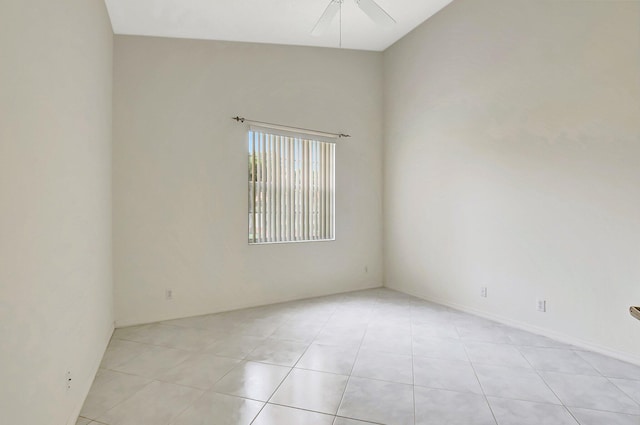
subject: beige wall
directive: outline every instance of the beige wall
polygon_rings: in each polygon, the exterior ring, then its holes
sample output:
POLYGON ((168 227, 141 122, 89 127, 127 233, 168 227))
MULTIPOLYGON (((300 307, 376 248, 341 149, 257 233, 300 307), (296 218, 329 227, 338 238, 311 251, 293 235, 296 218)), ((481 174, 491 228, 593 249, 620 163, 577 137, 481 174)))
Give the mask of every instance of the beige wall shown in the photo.
POLYGON ((385 285, 585 344, 640 362, 640 323, 629 316, 628 306, 640 302, 640 2, 585 2, 489 0, 457 0, 385 52, 385 263, 385 285), (547 298, 548 312, 539 313, 535 310, 537 297, 547 298), (479 297, 481 286, 488 286, 488 299, 479 297))
POLYGON ((118 326, 207 313, 382 285, 382 236, 381 225, 382 55, 378 53, 330 49, 124 36, 115 37, 114 102, 114 207, 115 307, 118 326), (340 142, 337 148, 336 241, 253 246, 247 245, 247 127, 230 119, 237 114, 253 119, 307 128, 350 133, 354 137, 340 142), (165 289, 173 289, 174 300, 165 301, 165 289))
POLYGON ((111 151, 112 31, 103 1, 94 0, 69 0, 61 2, 47 0, 9 1, 0 2, 0 421, 4 424, 74 424, 113 329, 111 255, 111 151), (66 370, 72 371, 72 388, 67 392, 65 381, 66 370))

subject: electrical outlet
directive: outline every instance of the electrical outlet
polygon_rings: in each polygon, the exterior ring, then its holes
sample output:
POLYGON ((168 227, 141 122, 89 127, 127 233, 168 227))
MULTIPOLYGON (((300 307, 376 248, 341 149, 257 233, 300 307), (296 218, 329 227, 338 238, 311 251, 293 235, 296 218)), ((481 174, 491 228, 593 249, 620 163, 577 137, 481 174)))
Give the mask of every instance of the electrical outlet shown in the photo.
POLYGON ((487 287, 481 287, 480 295, 481 297, 485 297, 486 299, 487 295, 487 287))
POLYGON ((546 312, 546 300, 542 299, 538 299, 537 302, 537 311, 540 312, 546 312))
POLYGON ((72 376, 71 371, 67 371, 65 375, 66 386, 67 390, 69 390, 71 389, 72 381, 72 376))
POLYGON ((166 300, 172 300, 173 298, 173 293, 172 289, 166 289, 165 296, 166 300))

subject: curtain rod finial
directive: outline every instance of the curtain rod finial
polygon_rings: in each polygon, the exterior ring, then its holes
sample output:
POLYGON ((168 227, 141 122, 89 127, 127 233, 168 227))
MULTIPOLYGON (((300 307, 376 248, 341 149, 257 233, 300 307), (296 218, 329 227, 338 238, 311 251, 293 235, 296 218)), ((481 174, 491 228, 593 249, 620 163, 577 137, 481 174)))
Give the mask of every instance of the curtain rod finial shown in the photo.
POLYGON ((238 122, 244 122, 245 120, 245 118, 237 116, 236 117, 232 117, 232 119, 237 121, 238 122))

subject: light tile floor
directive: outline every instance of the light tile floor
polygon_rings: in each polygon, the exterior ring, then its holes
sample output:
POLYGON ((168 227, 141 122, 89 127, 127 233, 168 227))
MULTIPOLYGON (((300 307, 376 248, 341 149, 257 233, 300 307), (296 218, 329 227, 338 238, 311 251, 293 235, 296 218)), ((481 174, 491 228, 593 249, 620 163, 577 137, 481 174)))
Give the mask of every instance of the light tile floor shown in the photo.
POLYGON ((424 425, 640 425, 640 367, 629 364, 386 289, 376 289, 115 330, 77 424, 140 425, 359 425, 367 424, 424 425))

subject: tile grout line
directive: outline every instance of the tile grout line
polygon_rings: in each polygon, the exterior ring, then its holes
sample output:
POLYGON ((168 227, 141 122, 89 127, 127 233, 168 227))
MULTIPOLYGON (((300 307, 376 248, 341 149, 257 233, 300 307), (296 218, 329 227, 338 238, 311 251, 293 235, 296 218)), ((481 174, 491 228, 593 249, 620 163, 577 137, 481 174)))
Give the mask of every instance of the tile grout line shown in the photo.
POLYGON ((194 405, 201 399, 204 398, 208 390, 204 391, 202 391, 202 394, 193 401, 194 402, 189 403, 165 425, 169 425, 182 415, 183 413, 189 409, 194 405))
MULTIPOLYGON (((618 378, 606 376, 603 375, 604 378, 615 387, 623 393, 640 407, 640 402, 636 401, 634 397, 631 396, 628 392, 621 388, 613 382, 612 383, 611 379, 620 379, 629 380, 625 378, 618 378)), ((640 412, 637 414, 640 415, 640 412)))
POLYGON ((359 421, 372 424, 379 425, 386 425, 378 422, 373 422, 366 420, 344 416, 339 416, 336 414, 332 414, 320 411, 307 408, 297 407, 292 406, 284 404, 272 402, 264 402, 265 404, 269 404, 273 406, 285 407, 290 409, 306 411, 307 412, 320 414, 326 416, 331 416, 335 421, 335 418, 341 418, 359 421))
MULTIPOLYGON (((240 359, 233 357, 219 356, 210 352, 212 357, 217 357, 236 360, 240 360, 238 364, 234 365, 223 375, 215 381, 211 388, 204 390, 190 386, 148 377, 107 367, 101 367, 98 369, 129 376, 133 376, 146 379, 150 381, 134 392, 124 400, 111 407, 99 416, 102 417, 108 412, 126 402, 149 386, 155 382, 168 384, 188 388, 202 392, 201 396, 197 398, 194 402, 190 403, 174 417, 174 420, 200 400, 209 391, 220 394, 241 399, 253 400, 252 399, 235 395, 220 393, 213 391, 213 387, 233 370, 242 364, 252 360, 247 360, 248 355, 240 359)), ((298 368, 297 366, 309 349, 315 342, 320 332, 326 329, 329 322, 334 317, 343 306, 348 305, 348 300, 336 300, 335 306, 332 305, 333 309, 328 308, 326 318, 320 329, 309 343, 305 342, 306 346, 304 350, 275 389, 267 401, 256 400, 263 403, 263 405, 255 416, 251 422, 252 423, 256 420, 267 404, 277 405, 304 411, 315 412, 314 410, 289 406, 271 402, 275 394, 294 370, 298 369, 343 376, 345 376, 338 373, 321 371, 315 371, 314 369, 298 368)), ((538 348, 561 349, 556 347, 540 347, 536 345, 530 345, 526 343, 519 344, 509 335, 507 335, 510 342, 478 341, 469 340, 468 342, 495 344, 502 345, 504 344, 513 346, 517 351, 525 360, 529 366, 556 398, 560 404, 540 401, 522 400, 520 401, 531 403, 538 403, 553 406, 561 406, 569 413, 573 420, 579 423, 577 419, 547 382, 542 373, 549 372, 556 373, 567 376, 576 375, 583 375, 582 373, 574 373, 550 370, 548 371, 534 368, 532 362, 523 354, 523 350, 529 347, 538 348)), ((115 367, 119 367, 135 360, 155 347, 177 350, 184 352, 188 354, 187 358, 181 362, 167 369, 180 366, 194 356, 208 354, 205 350, 211 346, 194 350, 186 350, 180 347, 160 345, 117 337, 114 337, 110 340, 109 345, 115 341, 121 341, 139 344, 149 348, 137 354, 123 362, 118 362, 115 367)), ((347 416, 338 416, 338 411, 343 403, 347 388, 351 380, 360 353, 363 348, 364 341, 368 335, 371 335, 373 320, 370 315, 366 322, 366 327, 357 349, 355 358, 347 377, 347 381, 338 404, 338 409, 333 416, 334 423, 338 417, 343 418, 352 419, 347 416)), ((414 424, 416 421, 416 398, 414 342, 413 338, 416 327, 413 320, 417 313, 417 303, 412 303, 410 313, 411 350, 414 416, 414 424)), ((497 424, 497 419, 494 413, 483 385, 480 381, 475 366, 479 366, 483 363, 474 364, 469 357, 469 349, 466 344, 466 339, 461 339, 459 330, 457 326, 452 326, 458 335, 458 340, 463 343, 464 351, 470 364, 494 419, 497 424)), ((388 303, 390 307, 394 299, 383 298, 383 294, 377 294, 372 304, 367 306, 367 311, 370 313, 383 310, 388 303)), ((584 375, 590 377, 601 377, 632 401, 634 406, 640 405, 640 402, 637 401, 624 390, 619 387, 612 381, 615 377, 606 376, 587 361, 587 363, 594 368, 597 375, 584 375)), ((635 417, 640 417, 640 413, 627 413, 619 411, 595 409, 591 407, 586 407, 572 406, 572 408, 582 408, 597 412, 609 413, 635 417)), ((291 323, 295 324, 297 319, 293 318, 282 322, 278 320, 273 320, 278 324, 269 335, 267 339, 288 324, 291 323)), ((188 330, 192 329, 203 330, 208 330, 210 329, 187 326, 179 326, 171 324, 166 324, 158 323, 167 328, 172 327, 182 330, 188 330)), ((127 338, 136 338, 138 333, 143 333, 145 329, 140 329, 127 338)), ((303 313, 305 308, 315 306, 312 304, 308 306, 300 306, 297 312, 303 313)), ((509 400, 519 400, 508 397, 492 396, 500 399, 509 400)), ((373 380, 385 382, 396 382, 382 379, 368 378, 373 380)), ((86 418, 96 424, 100 423, 99 419, 86 418)), ((270 365, 273 363, 258 361, 254 361, 258 363, 270 365)), ((444 388, 442 390, 457 392, 462 392, 444 388)), ((575 350, 567 348, 568 351, 575 352, 575 350)), ((335 347, 345 347, 342 345, 335 345, 335 347)), ((289 339, 281 339, 284 341, 289 341, 289 339)), ((331 344, 318 344, 332 346, 331 344)), ((422 357, 430 358, 428 356, 417 356, 422 357)), ((106 381, 104 382, 110 382, 113 378, 106 381)), ((318 412, 316 413, 327 414, 324 412, 318 412)), ((321 302, 316 305, 322 305, 321 302)), ((255 324, 259 326, 260 322, 255 324)), ((300 342, 293 339, 294 342, 300 342)), ((258 346, 263 343, 261 341, 258 346)), ((363 419, 352 418, 358 420, 363 419)))
MULTIPOLYGON (((151 380, 150 382, 146 384, 138 390, 136 391, 128 397, 121 401, 117 403, 113 406, 101 414, 98 418, 94 419, 88 418, 94 421, 99 421, 99 418, 103 417, 105 415, 112 410, 121 405, 132 398, 134 396, 149 386, 154 382, 156 382, 155 380, 151 380)), ((137 375, 130 375, 133 376, 139 376, 137 375)))
MULTIPOLYGON (((352 374, 359 355, 360 350, 367 333, 368 328, 370 321, 367 321, 367 328, 363 334, 355 354, 354 360, 350 370, 347 376, 347 382, 346 382, 340 399, 334 417, 333 423, 335 423, 335 419, 338 415, 341 406, 343 402, 345 393, 351 379, 352 374)), ((376 304, 378 301, 378 297, 376 297, 376 304)), ((369 308, 371 312, 374 308, 369 308)), ((355 420, 357 418, 348 418, 355 420)))
MULTIPOLYGON (((177 417, 203 397, 205 393, 211 391, 220 394, 236 397, 232 395, 217 392, 212 390, 215 384, 221 380, 239 365, 247 362, 246 358, 248 354, 241 359, 219 356, 211 354, 212 357, 216 357, 227 358, 235 360, 240 360, 238 364, 231 368, 222 376, 209 388, 205 390, 189 386, 161 380, 123 371, 107 368, 100 368, 112 372, 146 379, 150 381, 138 390, 125 399, 105 411, 100 417, 128 400, 146 388, 154 382, 170 384, 196 390, 203 392, 200 398, 191 403, 176 416, 177 417)), ((186 350, 169 346, 158 345, 140 341, 130 340, 112 336, 108 344, 115 340, 130 342, 151 347, 147 350, 138 354, 114 367, 118 367, 130 362, 146 353, 154 347, 174 349, 190 354, 186 359, 172 367, 177 367, 185 362, 194 355, 199 355, 206 354, 206 350, 211 346, 196 350, 186 350)), ((313 341, 307 345, 303 353, 293 366, 280 384, 276 389, 274 393, 289 375, 295 366, 313 343, 313 341)), ((187 329, 208 330, 211 329, 200 328, 189 326, 172 326, 183 330, 187 329)), ((326 324, 334 314, 338 307, 334 307, 333 311, 329 314, 322 327, 323 330, 326 324)), ((269 335, 273 334, 278 329, 286 323, 283 323, 275 329, 269 335)), ((264 402, 260 400, 254 400, 265 403, 263 409, 269 401, 264 402)), ((97 421, 97 419, 86 418, 92 421, 97 421)), ((231 336, 232 332, 227 332, 226 335, 231 336)), ((154 324, 149 324, 141 326, 149 326, 154 324)), ((173 325, 164 325, 168 327, 173 325)))
MULTIPOLYGON (((623 393, 640 407, 640 402, 636 401, 634 397, 633 397, 628 393, 613 382, 612 379, 622 379, 626 380, 637 381, 637 380, 625 378, 620 378, 612 377, 605 375, 597 368, 590 362, 579 353, 572 350, 577 355, 588 364, 610 383, 619 390, 623 393)), ((623 413, 626 414, 636 416, 640 416, 640 410, 637 415, 635 414, 623 413)), ((597 410, 596 408, 591 410, 597 410)), ((617 413, 622 413, 621 411, 617 413)))
POLYGON ((521 351, 518 346, 514 346, 518 352, 525 360, 529 364, 531 368, 547 387, 551 391, 561 404, 561 406, 565 409, 578 425, 581 424, 571 411, 564 403, 561 399, 546 381, 543 376, 533 365, 525 355, 521 351))
MULTIPOLYGON (((354 360, 354 361, 349 372, 347 382, 344 389, 340 400, 338 404, 338 408, 336 414, 339 413, 341 407, 343 402, 346 391, 351 380, 352 374, 356 363, 358 359, 359 354, 363 344, 363 342, 366 337, 369 327, 370 323, 370 319, 368 320, 367 326, 358 346, 354 360)), ((378 304, 379 302, 379 296, 377 296, 374 306, 378 304)), ((373 306, 370 310, 372 312, 376 310, 373 306)))
MULTIPOLYGON (((296 361, 290 368, 285 376, 276 387, 262 407, 255 416, 252 420, 249 425, 252 425, 260 415, 269 402, 277 392, 278 390, 286 380, 294 369, 300 360, 312 345, 313 341, 309 343, 303 352, 296 361)), ((336 307, 333 311, 327 318, 323 324, 318 334, 323 330, 326 324, 335 313, 336 307)), ((286 407, 294 408, 290 406, 286 407)))
MULTIPOLYGON (((205 390, 188 386, 178 384, 171 382, 161 381, 157 379, 153 379, 152 382, 156 382, 167 383, 171 384, 199 390, 202 391, 202 395, 195 400, 191 403, 186 406, 178 415, 176 415, 174 419, 177 418, 201 399, 204 397, 207 392, 211 391, 215 393, 235 397, 237 397, 232 395, 218 392, 213 390, 213 387, 221 380, 228 375, 228 374, 239 366, 247 362, 246 357, 250 354, 248 354, 241 359, 229 358, 235 360, 239 360, 238 364, 232 367, 218 379, 215 381, 211 387, 205 390)), ((193 354, 202 354, 211 346, 207 346, 206 348, 193 352, 193 354)), ((185 359, 184 361, 177 364, 173 367, 178 367, 189 359, 185 359)), ((217 356, 210 354, 214 357, 228 358, 221 356, 217 356)), ((229 336, 233 336, 233 332, 229 332, 229 336)), ((239 398, 244 398, 250 400, 250 398, 238 397, 239 398)), ((197 328, 186 327, 186 328, 197 329, 197 328)), ((263 401, 257 400, 253 400, 256 401, 261 402, 263 401)), ((266 402, 264 402, 263 409, 266 402)), ((132 375, 135 376, 141 376, 139 375, 132 375)), ((147 345, 152 345, 151 343, 147 345)), ((186 351, 185 349, 181 351, 186 351)), ((146 384, 148 385, 152 383, 146 384)))
MULTIPOLYGON (((483 394, 482 394, 496 425, 499 425, 493 408, 489 402, 488 397, 480 379, 479 378, 475 367, 470 355, 469 354, 468 349, 463 339, 462 344, 472 369, 483 394)), ((458 329, 458 327, 454 325, 454 327, 459 336, 460 336, 458 329)))

